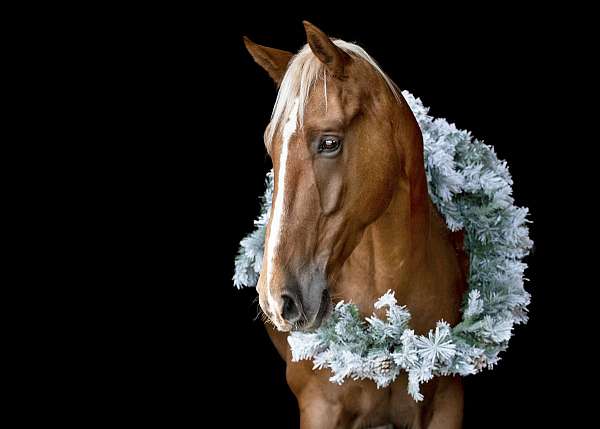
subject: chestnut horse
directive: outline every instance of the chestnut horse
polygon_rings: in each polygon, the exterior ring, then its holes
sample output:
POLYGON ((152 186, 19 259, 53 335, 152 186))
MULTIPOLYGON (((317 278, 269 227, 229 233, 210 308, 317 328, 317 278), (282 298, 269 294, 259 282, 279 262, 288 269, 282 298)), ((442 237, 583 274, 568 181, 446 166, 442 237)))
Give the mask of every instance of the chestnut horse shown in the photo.
POLYGON ((296 54, 259 45, 245 38, 246 47, 256 62, 265 69, 280 88, 271 119, 265 133, 265 143, 274 167, 274 195, 267 230, 262 268, 257 286, 260 306, 268 318, 267 330, 280 354, 287 362, 287 381, 299 404, 301 429, 362 428, 385 425, 416 428, 460 428, 462 423, 463 388, 459 377, 437 377, 423 386, 424 401, 416 403, 407 393, 407 376, 403 374, 387 388, 379 389, 371 380, 349 381, 340 386, 329 382, 329 370, 314 371, 310 361, 292 362, 286 336, 291 329, 315 330, 331 312, 331 298, 357 303, 362 315, 371 314, 375 300, 391 288, 400 303, 406 305, 412 314, 411 326, 416 332, 425 333, 441 318, 454 325, 461 319, 459 309, 466 282, 462 245, 449 230, 429 198, 425 172, 421 131, 409 107, 394 84, 361 47, 339 40, 332 40, 312 24, 304 22, 308 44, 296 54))

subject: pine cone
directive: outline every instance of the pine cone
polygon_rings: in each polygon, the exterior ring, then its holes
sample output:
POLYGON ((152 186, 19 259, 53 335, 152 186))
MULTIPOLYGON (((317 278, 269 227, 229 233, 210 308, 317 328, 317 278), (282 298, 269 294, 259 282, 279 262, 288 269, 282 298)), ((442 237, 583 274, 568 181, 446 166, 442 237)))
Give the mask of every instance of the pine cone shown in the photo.
POLYGON ((483 355, 475 358, 473 361, 474 366, 476 373, 481 372, 487 365, 487 358, 483 355))
POLYGON ((379 372, 384 375, 388 374, 392 370, 393 362, 391 358, 387 357, 382 357, 377 359, 374 363, 375 369, 379 372))

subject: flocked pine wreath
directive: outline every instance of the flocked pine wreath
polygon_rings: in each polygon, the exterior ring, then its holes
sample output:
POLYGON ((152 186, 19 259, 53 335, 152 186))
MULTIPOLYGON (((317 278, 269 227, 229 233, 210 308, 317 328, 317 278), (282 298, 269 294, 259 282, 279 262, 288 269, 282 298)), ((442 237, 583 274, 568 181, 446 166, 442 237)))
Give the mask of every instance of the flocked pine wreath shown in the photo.
MULTIPOLYGON (((340 384, 348 377, 355 379, 372 379, 380 388, 389 385, 403 369, 408 373, 408 391, 416 401, 423 400, 419 385, 437 375, 469 375, 494 366, 499 359, 499 353, 507 348, 514 325, 526 322, 530 295, 524 288, 525 257, 532 246, 527 227, 527 209, 515 206, 512 196, 512 181, 505 162, 498 159, 493 148, 472 137, 468 131, 459 130, 444 119, 430 117, 421 100, 404 90, 403 95, 413 111, 423 133, 426 172, 430 196, 452 231, 465 230, 465 247, 469 256, 469 285, 462 308, 462 321, 452 328, 442 320, 426 335, 417 335, 410 327, 410 314, 406 307, 398 304, 392 291, 387 293, 374 303, 375 309, 386 309, 386 317, 382 319, 375 316, 363 318, 352 303, 338 302, 329 320, 312 333, 292 332, 288 338, 293 360, 313 359, 315 369, 328 368, 332 371, 331 381, 340 384)), ((256 229, 241 241, 240 250, 235 262, 234 284, 237 288, 256 286, 262 260, 265 231, 272 200, 273 174, 269 172, 260 217, 255 221, 256 229)))

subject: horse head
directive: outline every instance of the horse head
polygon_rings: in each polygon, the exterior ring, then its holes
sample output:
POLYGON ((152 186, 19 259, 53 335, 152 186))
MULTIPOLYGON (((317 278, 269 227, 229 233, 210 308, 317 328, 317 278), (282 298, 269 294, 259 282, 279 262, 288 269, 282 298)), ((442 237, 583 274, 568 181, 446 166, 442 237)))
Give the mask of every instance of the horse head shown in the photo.
POLYGON ((245 38, 246 47, 256 62, 265 69, 279 87, 277 98, 270 121, 265 132, 265 146, 273 162, 274 178, 273 203, 267 228, 263 264, 257 286, 261 308, 280 331, 317 328, 328 314, 337 274, 360 241, 365 229, 385 212, 398 189, 413 189, 413 197, 426 198, 427 193, 422 158, 422 146, 405 144, 401 142, 420 140, 420 131, 397 88, 367 53, 357 45, 330 38, 312 24, 304 22, 308 44, 295 55, 288 52, 259 45, 245 38))

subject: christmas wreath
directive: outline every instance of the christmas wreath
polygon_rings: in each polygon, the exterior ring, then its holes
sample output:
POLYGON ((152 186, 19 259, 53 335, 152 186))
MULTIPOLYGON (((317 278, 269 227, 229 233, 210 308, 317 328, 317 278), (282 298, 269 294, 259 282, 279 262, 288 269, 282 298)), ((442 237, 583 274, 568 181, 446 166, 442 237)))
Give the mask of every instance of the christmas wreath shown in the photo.
MULTIPOLYGON (((293 360, 313 359, 315 369, 331 369, 331 381, 340 384, 348 377, 355 379, 371 379, 381 388, 393 382, 402 370, 408 373, 408 391, 416 401, 423 400, 419 385, 437 375, 469 375, 494 366, 499 360, 499 354, 507 348, 515 325, 526 323, 530 295, 524 288, 525 257, 533 245, 528 234, 528 209, 515 206, 512 196, 512 181, 505 162, 498 159, 493 148, 472 137, 468 131, 459 130, 444 119, 430 117, 421 100, 404 90, 403 95, 413 111, 423 133, 425 164, 430 196, 444 217, 450 230, 465 230, 465 247, 469 256, 469 271, 468 290, 464 299, 461 322, 452 327, 442 320, 425 335, 417 335, 410 327, 410 314, 406 307, 398 304, 392 292, 387 293, 374 303, 374 309, 385 309, 386 317, 362 317, 353 303, 339 302, 328 320, 313 333, 292 332, 288 338, 293 360)), ((256 230, 242 240, 235 264, 234 285, 239 288, 255 286, 259 275, 273 186, 272 171, 267 176, 260 217, 255 221, 256 230)))

